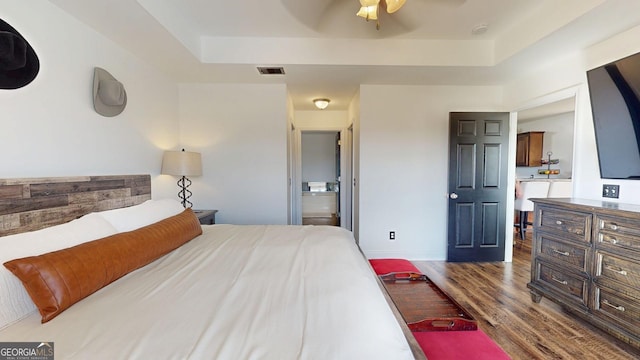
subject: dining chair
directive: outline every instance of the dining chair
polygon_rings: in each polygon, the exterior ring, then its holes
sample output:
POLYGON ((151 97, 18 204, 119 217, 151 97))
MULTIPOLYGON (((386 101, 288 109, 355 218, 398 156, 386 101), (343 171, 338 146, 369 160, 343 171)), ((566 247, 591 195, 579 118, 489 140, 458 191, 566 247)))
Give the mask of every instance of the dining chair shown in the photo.
POLYGON ((551 181, 549 187, 547 198, 568 198, 572 197, 573 190, 573 186, 571 181, 551 181))
POLYGON ((520 239, 524 240, 527 225, 532 225, 532 223, 528 221, 528 212, 534 210, 534 203, 528 199, 535 198, 546 198, 548 195, 550 185, 550 181, 524 181, 520 183, 521 191, 521 196, 515 200, 514 209, 519 212, 519 221, 513 226, 519 228, 520 239))

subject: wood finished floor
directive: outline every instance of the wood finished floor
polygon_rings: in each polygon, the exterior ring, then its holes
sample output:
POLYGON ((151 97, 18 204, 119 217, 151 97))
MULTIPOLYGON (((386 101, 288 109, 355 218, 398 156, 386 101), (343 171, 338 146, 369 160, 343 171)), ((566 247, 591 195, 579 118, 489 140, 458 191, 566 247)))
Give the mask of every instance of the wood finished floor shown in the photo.
POLYGON ((617 340, 576 317, 562 310, 560 306, 544 298, 537 304, 532 302, 526 285, 530 278, 530 238, 519 244, 514 249, 513 263, 450 263, 438 261, 415 261, 415 265, 439 286, 472 314, 478 322, 478 326, 497 343, 514 359, 640 359, 640 352, 621 345, 617 340))

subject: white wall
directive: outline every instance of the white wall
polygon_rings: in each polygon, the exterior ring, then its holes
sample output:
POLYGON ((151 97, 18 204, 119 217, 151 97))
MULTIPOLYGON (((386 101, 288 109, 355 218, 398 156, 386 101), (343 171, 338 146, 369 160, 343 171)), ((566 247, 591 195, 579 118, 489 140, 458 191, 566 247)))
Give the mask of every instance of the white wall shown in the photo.
MULTIPOLYGON (((547 152, 553 152, 551 158, 560 160, 557 165, 551 165, 551 169, 560 169, 560 175, 551 175, 550 178, 571 178, 573 161, 573 137, 575 112, 569 112, 522 121, 518 121, 518 133, 533 131, 544 131, 542 154, 542 159, 547 159, 547 152)), ((539 175, 538 170, 543 169, 547 169, 547 165, 543 165, 539 167, 516 167, 516 174, 518 178, 529 178, 532 174, 534 178, 542 178, 546 179, 548 175, 539 175)))
POLYGON ((288 220, 287 151, 287 95, 285 85, 198 84, 183 84, 179 86, 180 112, 180 146, 188 150, 202 152, 203 176, 194 178, 192 187, 194 208, 219 209, 215 222, 242 224, 286 224, 288 220))
POLYGON ((529 72, 523 74, 505 87, 506 103, 513 110, 522 108, 529 104, 534 103, 557 92, 572 88, 576 88, 576 121, 574 153, 574 197, 602 200, 602 184, 620 184, 620 196, 619 200, 611 199, 606 201, 640 204, 640 181, 634 180, 604 180, 600 179, 596 145, 586 75, 587 70, 630 55, 640 51, 640 44, 637 40, 640 36, 640 25, 611 38, 584 51, 565 58, 559 59, 541 68, 533 69, 529 72))
POLYGON ((300 130, 329 130, 342 129, 348 127, 348 114, 346 111, 338 110, 312 110, 310 111, 295 111, 294 123, 296 128, 300 130))
POLYGON ((449 111, 501 111, 502 93, 500 87, 428 86, 394 86, 362 85, 360 89, 359 208, 359 243, 367 257, 397 257, 413 259, 445 260, 447 250, 447 202, 449 111), (396 231, 396 241, 388 240, 389 231, 396 231))
POLYGON ((178 117, 177 86, 134 56, 46 1, 3 0, 1 17, 20 32, 34 48, 40 60, 40 72, 31 84, 16 90, 0 90, 0 177, 32 177, 88 175, 133 174, 148 173, 152 175, 152 191, 155 198, 173 196, 171 183, 159 175, 163 149, 174 147, 178 139, 178 117), (110 118, 104 117, 94 112, 92 100, 93 69, 95 65, 104 68, 125 85, 129 102, 121 115, 110 118))

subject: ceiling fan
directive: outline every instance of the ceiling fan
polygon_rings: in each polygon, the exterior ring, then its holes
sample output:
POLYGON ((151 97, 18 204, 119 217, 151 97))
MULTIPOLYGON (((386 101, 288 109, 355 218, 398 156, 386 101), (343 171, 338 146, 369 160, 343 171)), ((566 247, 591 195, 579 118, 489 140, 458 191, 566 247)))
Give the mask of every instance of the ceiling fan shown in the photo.
POLYGON ((279 0, 287 11, 297 20, 320 36, 348 37, 361 38, 387 38, 412 32, 425 25, 425 16, 434 12, 440 14, 464 5, 468 0, 320 0, 309 1, 293 0, 279 0), (362 19, 374 21, 379 31, 372 31, 362 19), (360 18, 356 13, 365 15, 360 18), (402 7, 407 9, 399 11, 402 7))
POLYGON ((361 5, 360 9, 356 15, 363 18, 368 21, 371 20, 376 20, 376 28, 378 31, 380 27, 378 19, 378 13, 381 6, 386 8, 387 13, 393 13, 398 10, 405 4, 406 0, 359 0, 361 5))

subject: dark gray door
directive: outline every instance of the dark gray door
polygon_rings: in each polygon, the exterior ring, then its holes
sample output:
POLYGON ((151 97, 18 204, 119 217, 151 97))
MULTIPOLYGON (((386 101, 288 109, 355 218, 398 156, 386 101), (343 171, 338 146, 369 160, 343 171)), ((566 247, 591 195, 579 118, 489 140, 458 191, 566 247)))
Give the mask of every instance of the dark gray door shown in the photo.
POLYGON ((507 169, 509 113, 497 113, 451 112, 450 118, 449 182, 448 189, 449 196, 448 217, 448 261, 457 262, 488 261, 504 261, 505 241, 505 228, 507 189, 507 169))

